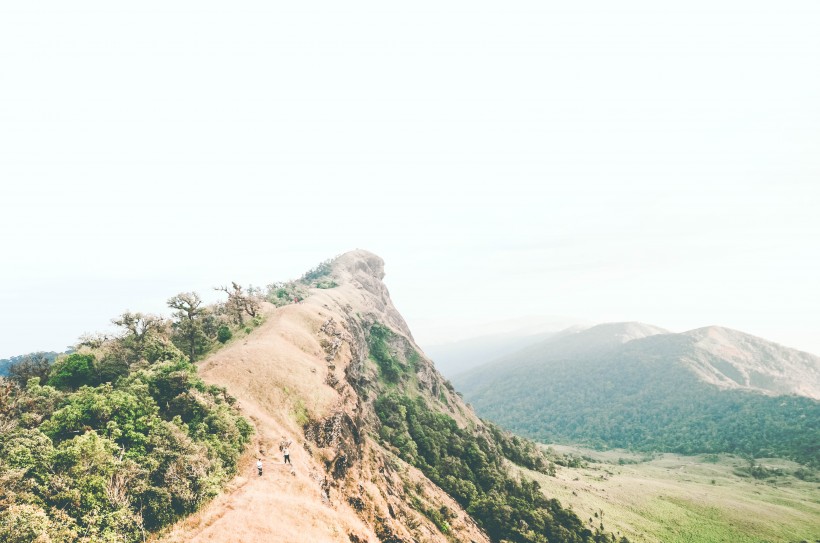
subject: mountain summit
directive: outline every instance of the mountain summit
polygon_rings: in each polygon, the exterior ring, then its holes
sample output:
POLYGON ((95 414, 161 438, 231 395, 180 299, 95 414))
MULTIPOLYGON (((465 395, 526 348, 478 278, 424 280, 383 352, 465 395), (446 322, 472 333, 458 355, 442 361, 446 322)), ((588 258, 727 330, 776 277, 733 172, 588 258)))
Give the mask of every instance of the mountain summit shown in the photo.
POLYGON ((265 322, 241 341, 235 341, 198 364, 204 381, 226 387, 256 428, 255 442, 245 461, 244 475, 235 479, 231 490, 165 535, 162 541, 193 543, 210 541, 275 542, 318 541, 354 543, 467 542, 522 541, 615 542, 614 536, 584 526, 578 517, 541 493, 537 484, 513 474, 510 462, 543 472, 549 463, 531 443, 515 438, 479 420, 421 352, 382 280, 385 274, 383 259, 369 252, 358 249, 321 264, 292 285, 282 285, 281 307, 265 306, 265 322), (289 442, 291 464, 283 464, 279 446, 289 442), (266 465, 263 477, 254 475, 256 456, 266 465))

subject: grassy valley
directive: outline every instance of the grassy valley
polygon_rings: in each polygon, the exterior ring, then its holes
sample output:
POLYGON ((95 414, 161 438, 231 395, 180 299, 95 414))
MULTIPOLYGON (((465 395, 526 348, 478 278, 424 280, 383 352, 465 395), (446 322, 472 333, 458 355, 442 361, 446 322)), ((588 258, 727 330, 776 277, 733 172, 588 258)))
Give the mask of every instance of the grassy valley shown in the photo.
POLYGON ((684 456, 670 453, 653 455, 614 450, 603 452, 567 446, 552 446, 556 452, 584 459, 576 469, 559 467, 555 477, 529 472, 547 492, 569 506, 591 527, 603 522, 618 535, 625 535, 633 542, 658 543, 762 543, 793 543, 820 540, 820 482, 796 478, 793 473, 801 469, 798 464, 783 459, 759 459, 758 464, 781 474, 759 480, 746 473, 749 463, 746 459, 731 455, 684 456))
POLYGON ((792 543, 820 540, 820 487, 817 471, 820 466, 820 403, 813 396, 816 390, 817 358, 738 332, 712 327, 677 335, 635 323, 605 324, 555 341, 546 341, 452 379, 479 414, 515 432, 545 443, 581 444, 550 447, 559 466, 554 477, 529 471, 546 493, 569 505, 590 529, 604 525, 617 536, 644 543, 792 543))

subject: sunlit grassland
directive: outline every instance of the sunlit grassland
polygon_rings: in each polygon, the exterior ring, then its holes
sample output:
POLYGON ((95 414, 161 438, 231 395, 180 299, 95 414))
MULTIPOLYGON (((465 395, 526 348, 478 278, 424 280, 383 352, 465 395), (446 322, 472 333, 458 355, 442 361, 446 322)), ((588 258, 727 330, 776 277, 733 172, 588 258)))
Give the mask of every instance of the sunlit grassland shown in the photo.
POLYGON ((555 451, 586 457, 585 468, 559 468, 555 477, 530 472, 541 484, 545 492, 573 509, 586 522, 593 526, 603 523, 607 530, 626 536, 633 542, 672 543, 743 543, 820 541, 820 483, 801 480, 791 475, 800 465, 780 459, 760 459, 758 463, 783 470, 784 475, 762 481, 739 475, 738 471, 748 463, 745 459, 730 455, 708 458, 667 454, 650 457, 618 451, 598 452, 555 446, 555 451))

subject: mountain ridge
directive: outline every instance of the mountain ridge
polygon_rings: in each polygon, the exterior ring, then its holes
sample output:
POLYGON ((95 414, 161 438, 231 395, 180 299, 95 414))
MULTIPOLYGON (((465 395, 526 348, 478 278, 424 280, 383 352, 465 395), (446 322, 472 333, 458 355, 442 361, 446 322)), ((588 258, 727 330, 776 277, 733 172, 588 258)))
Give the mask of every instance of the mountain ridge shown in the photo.
MULTIPOLYGON (((658 342, 668 342, 668 347, 683 350, 680 346, 685 343, 695 351, 677 355, 681 362, 702 381, 721 388, 753 390, 768 394, 796 394, 820 400, 820 358, 810 353, 789 348, 753 335, 726 327, 713 325, 676 333, 655 326, 632 321, 601 324, 559 337, 546 339, 482 365, 485 368, 496 364, 533 366, 547 360, 572 356, 597 356, 634 342, 632 349, 658 342), (663 335, 642 344, 643 339, 663 335)), ((466 375, 456 375, 456 381, 466 375)))
POLYGON ((789 348, 750 334, 725 327, 712 325, 688 331, 683 334, 695 339, 697 346, 724 361, 721 368, 698 359, 689 360, 689 368, 703 380, 722 388, 733 388, 748 389, 773 394, 796 394, 820 400, 820 358, 810 353, 789 348))
MULTIPOLYGON (((505 539, 539 542, 556 539, 570 542, 615 541, 614 536, 584 527, 579 518, 539 492, 537 484, 510 478, 503 465, 505 455, 538 470, 547 466, 534 447, 484 424, 464 403, 417 346, 406 322, 392 303, 384 282, 384 261, 372 253, 356 249, 325 264, 299 302, 275 309, 268 307, 266 321, 242 343, 235 343, 199 363, 203 380, 224 385, 237 399, 257 428, 256 447, 268 462, 281 435, 295 440, 291 450, 295 475, 276 461, 271 479, 238 479, 236 491, 225 495, 195 518, 181 522, 161 540, 166 543, 229 540, 239 526, 248 526, 241 541, 314 541, 366 542, 457 541, 487 542, 505 539), (295 526, 287 535, 276 534, 275 526, 295 526), (515 499, 496 501, 507 492, 517 492, 515 499), (476 479, 479 464, 486 479, 476 479), (502 521, 501 514, 521 519, 502 521)), ((248 456, 245 466, 250 470, 253 459, 248 456)))
MULTIPOLYGON (((447 540, 432 522, 399 501, 403 483, 388 461, 389 453, 363 435, 360 430, 368 424, 366 410, 351 382, 370 380, 365 334, 356 314, 387 322, 397 331, 411 337, 407 324, 392 304, 383 281, 385 264, 380 257, 366 251, 358 250, 341 255, 331 263, 333 280, 338 284, 331 289, 312 289, 299 303, 268 310, 268 320, 244 343, 234 345, 199 363, 203 380, 220 383, 234 393, 257 428, 257 454, 272 466, 270 479, 240 481, 238 494, 206 508, 201 517, 214 520, 203 530, 193 521, 183 521, 161 541, 193 543, 229 537, 239 527, 245 527, 245 541, 406 541, 413 537, 406 525, 411 518, 417 532, 433 542, 447 540), (279 462, 276 448, 281 436, 295 441, 290 453, 296 466, 292 471, 279 462), (352 469, 359 469, 356 485, 350 482, 352 469), (264 483, 269 482, 274 488, 267 492, 264 483), (405 522, 396 522, 396 515, 401 515, 405 522), (254 504, 250 510, 238 504, 254 504)), ((475 542, 488 541, 472 520, 448 495, 436 490, 412 467, 406 475, 456 514, 451 520, 454 530, 475 542)))

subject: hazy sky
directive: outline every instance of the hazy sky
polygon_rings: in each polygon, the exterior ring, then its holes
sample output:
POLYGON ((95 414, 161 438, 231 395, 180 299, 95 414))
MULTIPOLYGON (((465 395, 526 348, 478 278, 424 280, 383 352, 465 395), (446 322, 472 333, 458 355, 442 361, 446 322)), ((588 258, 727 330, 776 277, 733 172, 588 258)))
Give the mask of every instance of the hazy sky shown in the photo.
POLYGON ((166 299, 184 289, 210 293, 210 287, 233 280, 260 285, 297 276, 320 261, 352 248, 367 248, 386 259, 390 293, 422 344, 440 339, 442 327, 534 315, 565 315, 589 321, 639 320, 678 331, 711 324, 726 325, 820 355, 820 3, 780 1, 592 2, 241 2, 3 2, 0 13, 0 357, 36 350, 62 350, 84 332, 99 330, 123 310, 162 311, 166 299))

